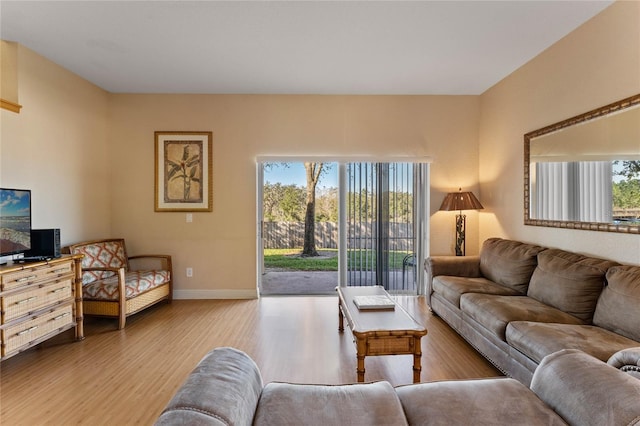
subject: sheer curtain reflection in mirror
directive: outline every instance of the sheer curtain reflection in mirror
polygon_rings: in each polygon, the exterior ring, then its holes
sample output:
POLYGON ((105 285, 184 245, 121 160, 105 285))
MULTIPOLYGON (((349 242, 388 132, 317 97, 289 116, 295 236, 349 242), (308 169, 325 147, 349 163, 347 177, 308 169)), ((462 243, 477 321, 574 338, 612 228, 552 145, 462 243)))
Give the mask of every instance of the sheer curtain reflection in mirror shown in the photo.
POLYGON ((525 135, 525 224, 532 225, 633 233, 640 233, 640 94, 587 113, 552 125, 525 135))

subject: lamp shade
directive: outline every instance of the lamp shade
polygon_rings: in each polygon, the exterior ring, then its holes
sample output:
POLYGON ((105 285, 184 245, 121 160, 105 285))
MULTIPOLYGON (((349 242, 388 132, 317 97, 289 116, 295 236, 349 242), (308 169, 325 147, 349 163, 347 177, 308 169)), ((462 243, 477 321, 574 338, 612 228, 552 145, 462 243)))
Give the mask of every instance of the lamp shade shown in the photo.
POLYGON ((446 211, 454 211, 469 210, 482 209, 484 208, 477 198, 476 198, 472 192, 463 192, 461 191, 454 193, 448 193, 443 201, 441 206, 439 210, 446 211))

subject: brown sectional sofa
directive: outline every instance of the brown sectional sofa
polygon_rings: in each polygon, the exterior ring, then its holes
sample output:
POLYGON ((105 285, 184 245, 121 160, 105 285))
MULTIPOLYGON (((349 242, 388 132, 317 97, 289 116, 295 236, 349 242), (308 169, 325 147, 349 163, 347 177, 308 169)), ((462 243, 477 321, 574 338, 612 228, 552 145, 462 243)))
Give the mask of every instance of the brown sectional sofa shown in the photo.
MULTIPOLYGON (((640 425, 640 380, 577 350, 564 350, 545 357, 534 376, 530 388, 511 378, 442 381, 393 387, 387 382, 364 383, 344 385, 315 385, 272 382, 264 385, 258 367, 244 352, 231 348, 217 348, 205 356, 165 408, 156 425, 319 425, 325 426, 342 425, 384 426, 403 425, 553 425, 640 425)), ((624 364, 637 364, 640 360, 640 353, 622 352, 617 357, 624 364)))
POLYGON ((529 385, 535 370, 545 356, 563 349, 578 349, 606 362, 617 352, 625 348, 640 347, 640 266, 621 265, 612 261, 511 240, 492 238, 485 241, 479 256, 458 257, 448 256, 434 256, 427 259, 425 266, 427 273, 427 298, 432 311, 444 320, 499 369, 509 376, 529 385))

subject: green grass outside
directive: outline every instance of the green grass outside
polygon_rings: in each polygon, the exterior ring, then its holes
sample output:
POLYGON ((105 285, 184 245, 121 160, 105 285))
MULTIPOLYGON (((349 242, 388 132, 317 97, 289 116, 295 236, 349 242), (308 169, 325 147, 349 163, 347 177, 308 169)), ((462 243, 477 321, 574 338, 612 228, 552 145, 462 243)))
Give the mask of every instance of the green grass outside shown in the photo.
POLYGON ((317 257, 300 257, 301 249, 264 249, 264 262, 265 268, 276 268, 297 271, 338 271, 338 263, 337 250, 318 250, 321 256, 317 257))
MULTIPOLYGON (((264 249, 264 262, 265 268, 275 268, 296 271, 338 271, 338 253, 337 249, 327 249, 317 250, 322 255, 318 257, 300 257, 301 249, 264 249)), ((350 265, 363 266, 375 264, 375 252, 368 250, 350 250, 348 253, 350 265)), ((408 253, 404 251, 392 251, 390 254, 390 269, 402 269, 402 262, 404 258, 408 253)))

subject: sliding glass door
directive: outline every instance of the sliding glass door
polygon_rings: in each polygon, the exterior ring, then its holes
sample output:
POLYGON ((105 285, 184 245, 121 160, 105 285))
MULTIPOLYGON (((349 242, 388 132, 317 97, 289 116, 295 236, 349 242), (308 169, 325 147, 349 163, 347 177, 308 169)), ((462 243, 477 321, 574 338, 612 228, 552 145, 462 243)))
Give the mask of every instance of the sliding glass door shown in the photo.
POLYGON ((421 263, 417 259, 424 259, 427 238, 428 208, 428 164, 414 163, 359 162, 347 164, 345 170, 345 200, 346 268, 346 282, 342 285, 359 286, 379 285, 392 292, 414 294, 422 292, 424 280, 421 263))
MULTIPOLYGON (((428 227, 429 219, 429 164, 420 162, 355 162, 338 158, 311 157, 299 160, 310 161, 333 162, 338 166, 338 275, 336 286, 365 286, 380 285, 392 293, 424 294, 425 284, 423 261, 428 255, 429 237, 428 227)), ((264 165, 271 162, 283 162, 282 158, 263 157, 258 160, 258 233, 258 285, 260 288, 264 273, 263 254, 263 195, 264 165)), ((290 162, 293 158, 285 158, 290 162)))

